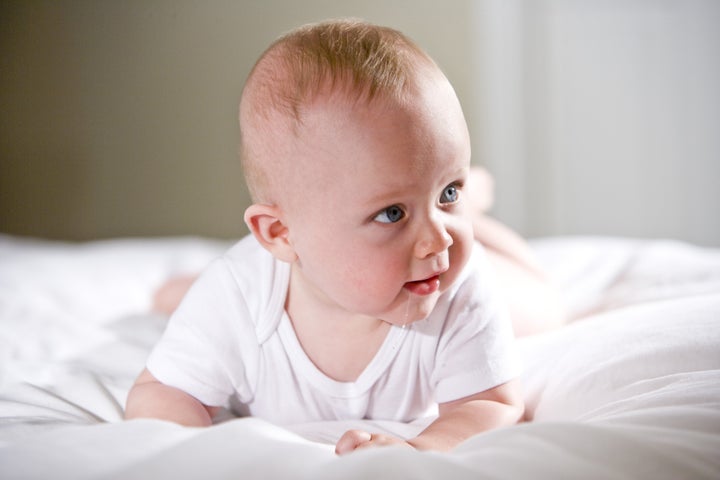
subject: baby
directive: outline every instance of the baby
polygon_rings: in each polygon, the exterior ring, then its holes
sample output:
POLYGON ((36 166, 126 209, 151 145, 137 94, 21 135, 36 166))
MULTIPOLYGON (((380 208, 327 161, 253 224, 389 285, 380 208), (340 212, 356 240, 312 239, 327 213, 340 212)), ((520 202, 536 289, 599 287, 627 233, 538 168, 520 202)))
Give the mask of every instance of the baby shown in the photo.
MULTIPOLYGON (((470 139, 460 104, 446 77, 423 51, 397 31, 355 21, 333 21, 302 27, 277 40, 258 60, 246 83, 240 104, 241 154, 246 179, 254 202, 244 214, 251 233, 208 267, 184 297, 127 398, 126 418, 154 417, 194 426, 210 425, 219 407, 230 406, 240 415, 253 415, 281 424, 328 420, 376 419, 406 422, 433 415, 437 418, 415 438, 405 439, 357 430, 347 431, 335 444, 339 455, 370 446, 401 445, 422 449, 448 450, 474 434, 520 421, 524 411, 513 348, 513 333, 505 305, 496 294, 486 249, 474 241, 474 233, 493 251, 503 253, 504 240, 517 241, 506 229, 481 216, 467 199, 470 165, 470 139)), ((499 255, 515 268, 531 270, 520 255, 499 255)))

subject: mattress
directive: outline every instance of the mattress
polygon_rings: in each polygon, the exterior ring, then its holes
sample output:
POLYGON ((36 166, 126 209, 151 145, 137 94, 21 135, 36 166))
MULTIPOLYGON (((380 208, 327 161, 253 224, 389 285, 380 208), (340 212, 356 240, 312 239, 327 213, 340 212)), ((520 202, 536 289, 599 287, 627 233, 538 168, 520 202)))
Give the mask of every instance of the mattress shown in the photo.
POLYGON ((198 271, 229 247, 227 242, 198 238, 123 239, 78 243, 63 243, 0 235, 0 478, 290 478, 454 478, 533 479, 580 478, 720 478, 720 250, 671 241, 604 237, 553 237, 533 240, 530 244, 553 280, 561 288, 571 319, 568 325, 554 331, 519 339, 528 422, 476 435, 446 454, 390 447, 364 450, 340 458, 333 453, 334 443, 347 428, 356 427, 409 437, 418 433, 431 418, 411 424, 363 421, 275 425, 257 418, 235 418, 227 414, 210 428, 188 428, 157 420, 123 421, 123 408, 128 391, 167 319, 149 311, 153 292, 169 276, 198 271))

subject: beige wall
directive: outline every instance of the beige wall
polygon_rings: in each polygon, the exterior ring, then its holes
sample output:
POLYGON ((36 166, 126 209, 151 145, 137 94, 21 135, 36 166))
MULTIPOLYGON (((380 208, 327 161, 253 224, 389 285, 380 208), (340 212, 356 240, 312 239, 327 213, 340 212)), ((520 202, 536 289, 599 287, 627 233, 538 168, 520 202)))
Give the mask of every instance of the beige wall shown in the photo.
POLYGON ((356 16, 401 29, 419 42, 440 64, 456 88, 471 129, 474 162, 487 165, 497 178, 496 216, 528 236, 583 234, 673 238, 720 247, 720 86, 720 2, 714 0, 348 0, 195 0, 81 0, 2 1, 0 5, 0 232, 53 238, 78 239, 147 235, 201 235, 232 238, 246 232, 241 218, 247 200, 237 159, 236 104, 245 76, 259 53, 277 35, 297 25, 329 17, 356 16))
POLYGON ((488 101, 480 108, 475 153, 495 174, 499 188, 496 214, 530 236, 575 234, 673 238, 706 245, 720 246, 720 37, 720 1, 709 0, 485 0, 485 15, 478 15, 477 42, 482 67, 478 80, 488 101))
POLYGON ((247 200, 237 159, 236 105, 243 82, 258 54, 279 34, 299 24, 339 16, 361 17, 402 29, 426 47, 446 69, 463 95, 470 90, 464 71, 470 26, 469 1, 277 1, 146 1, 134 0, 96 1, 63 0, 26 2, 19 1, 0 3, 0 53, 3 59, 0 74, 0 232, 66 239, 85 239, 120 236, 189 234, 230 237, 245 233, 242 217, 247 200))

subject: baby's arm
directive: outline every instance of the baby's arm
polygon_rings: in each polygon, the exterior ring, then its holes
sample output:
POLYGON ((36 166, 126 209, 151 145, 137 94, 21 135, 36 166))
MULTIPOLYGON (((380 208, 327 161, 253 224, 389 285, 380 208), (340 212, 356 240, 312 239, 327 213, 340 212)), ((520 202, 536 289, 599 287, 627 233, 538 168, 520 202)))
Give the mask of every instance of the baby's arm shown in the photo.
POLYGON ((372 434, 358 430, 352 430, 345 433, 336 444, 336 453, 344 454, 360 448, 398 444, 410 446, 422 450, 435 450, 444 451, 449 450, 468 438, 478 433, 500 427, 516 424, 521 420, 524 412, 524 406, 517 380, 507 383, 468 397, 439 405, 439 417, 415 438, 405 441, 395 437, 381 434, 372 434))
POLYGON ((186 426, 211 426, 213 416, 217 413, 218 407, 207 407, 190 395, 178 389, 161 384, 146 368, 137 379, 128 396, 125 414, 125 419, 142 418, 153 418, 171 421, 186 426))

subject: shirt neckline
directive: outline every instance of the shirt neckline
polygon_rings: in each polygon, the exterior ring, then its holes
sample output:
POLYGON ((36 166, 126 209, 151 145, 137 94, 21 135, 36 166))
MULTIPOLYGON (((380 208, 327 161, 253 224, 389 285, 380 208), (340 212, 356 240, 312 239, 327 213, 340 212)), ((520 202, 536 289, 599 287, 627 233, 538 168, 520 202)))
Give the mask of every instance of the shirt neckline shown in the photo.
POLYGON ((402 328, 392 325, 377 352, 356 380, 351 382, 344 382, 333 379, 321 371, 310 359, 300 344, 287 312, 283 311, 278 330, 281 341, 291 359, 291 363, 296 372, 304 377, 315 387, 327 395, 342 398, 350 398, 361 396, 371 388, 383 373, 387 370, 399 351, 412 326, 402 328))

